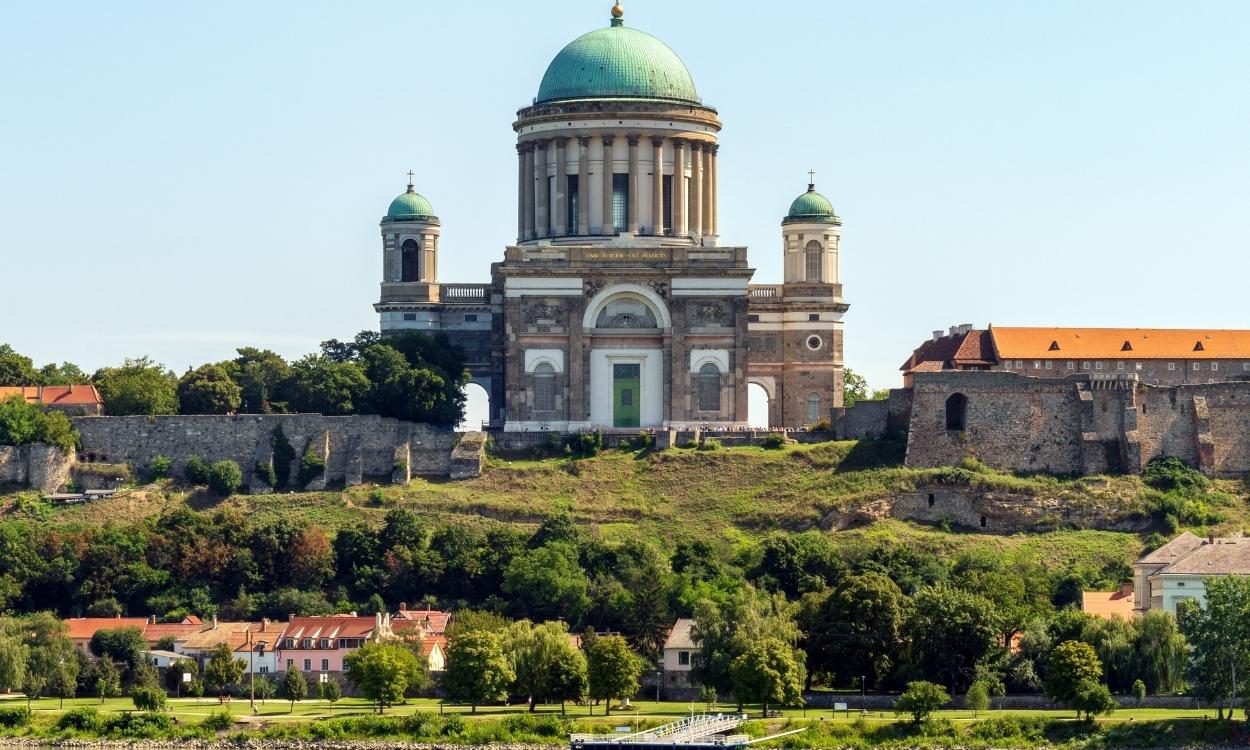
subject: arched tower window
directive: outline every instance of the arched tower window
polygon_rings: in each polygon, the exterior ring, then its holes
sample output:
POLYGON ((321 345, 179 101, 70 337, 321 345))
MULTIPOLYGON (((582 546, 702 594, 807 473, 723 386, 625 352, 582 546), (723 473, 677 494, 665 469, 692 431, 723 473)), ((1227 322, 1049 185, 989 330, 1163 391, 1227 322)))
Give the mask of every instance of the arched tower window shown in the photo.
POLYGON ((815 423, 821 421, 821 410, 822 400, 820 395, 816 393, 811 393, 807 398, 806 404, 807 408, 807 423, 815 423))
POLYGON ((534 372, 534 411, 545 412, 555 411, 555 371, 552 365, 544 362, 537 365, 534 372))
POLYGON ((812 240, 807 243, 805 250, 805 280, 810 283, 818 283, 822 281, 823 273, 823 248, 820 241, 812 240))
POLYGON ((946 429, 950 431, 962 431, 966 429, 966 421, 967 397, 959 392, 949 397, 946 401, 945 407, 946 423, 946 429))
POLYGON ((721 408, 721 374, 717 365, 709 362, 701 367, 698 374, 698 410, 702 412, 719 412, 721 408))
POLYGON ((419 254, 420 249, 417 241, 413 239, 408 239, 403 242, 401 249, 401 282, 416 282, 420 280, 419 263, 419 254))

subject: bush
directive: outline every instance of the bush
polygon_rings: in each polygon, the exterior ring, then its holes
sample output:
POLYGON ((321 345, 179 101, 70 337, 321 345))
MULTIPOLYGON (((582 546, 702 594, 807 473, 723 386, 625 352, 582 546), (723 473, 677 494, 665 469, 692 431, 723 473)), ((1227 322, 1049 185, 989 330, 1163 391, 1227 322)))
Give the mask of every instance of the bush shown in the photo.
POLYGON ((166 704, 166 695, 163 690, 156 688, 135 687, 131 691, 131 697, 137 709, 145 711, 160 711, 164 709, 166 704))
POLYGON ((832 430, 829 420, 821 420, 811 425, 808 429, 812 432, 828 432, 832 430))
POLYGON ((15 728, 27 726, 31 720, 31 712, 29 708, 25 706, 19 706, 0 709, 0 727, 11 728, 15 728))
POLYGON ((1206 490, 1210 485, 1210 480, 1177 457, 1156 457, 1149 462, 1142 473, 1142 480, 1148 485, 1165 492, 1179 491, 1183 494, 1192 494, 1206 490))
POLYGON ((698 451, 714 451, 719 450, 723 447, 721 442, 719 440, 711 438, 704 438, 698 446, 698 451))
POLYGON ((229 729, 233 726, 234 721, 231 715, 228 711, 220 711, 211 713, 201 722, 201 726, 211 731, 216 732, 225 731, 229 729))
POLYGON ((915 724, 921 724, 934 712, 950 701, 950 696, 945 689, 939 685, 925 681, 915 681, 907 684, 906 688, 896 701, 894 708, 896 713, 910 713, 915 724))
POLYGON ((443 718, 441 733, 444 736, 452 736, 462 734, 466 728, 466 723, 463 717, 459 714, 446 714, 443 718))
POLYGON ((272 460, 275 481, 271 486, 278 488, 284 487, 289 483, 291 466, 296 456, 294 448, 286 437, 281 424, 275 426, 271 434, 271 446, 273 451, 272 460))
POLYGON ((640 451, 653 447, 655 440, 655 436, 646 431, 642 431, 630 441, 630 449, 640 451))
POLYGON ((592 457, 598 454, 603 446, 603 436, 601 432, 583 433, 567 437, 564 442, 565 452, 581 457, 592 457))
POLYGON ((75 708, 62 714, 57 723, 57 728, 63 730, 70 730, 93 733, 99 730, 101 723, 101 719, 97 709, 90 706, 75 708))
POLYGON ((173 725, 172 719, 168 714, 144 712, 145 713, 124 713, 109 717, 104 723, 104 732, 110 736, 143 739, 151 739, 164 736, 172 729, 173 725))
POLYGON ((224 460, 213 463, 208 472, 208 484, 211 490, 220 496, 228 496, 237 491, 241 485, 242 479, 242 473, 237 463, 231 460, 224 460))
POLYGON ((277 478, 273 464, 265 462, 257 462, 255 466, 255 477, 261 481, 272 489, 277 488, 277 478))
POLYGON ((301 488, 305 487, 324 472, 325 466, 325 461, 318 456, 313 450, 310 444, 301 456, 298 477, 301 488))
POLYGON ((172 463, 168 457, 158 454, 152 458, 148 468, 148 476, 151 481, 155 481, 169 476, 172 463))
POLYGON ((764 449, 775 450, 783 448, 787 444, 787 439, 785 435, 781 433, 770 433, 761 440, 761 445, 764 449))
POLYGON ((209 466, 203 459, 198 456, 192 456, 187 461, 184 470, 184 476, 187 481, 193 484, 200 485, 204 485, 208 484, 209 478, 209 466))

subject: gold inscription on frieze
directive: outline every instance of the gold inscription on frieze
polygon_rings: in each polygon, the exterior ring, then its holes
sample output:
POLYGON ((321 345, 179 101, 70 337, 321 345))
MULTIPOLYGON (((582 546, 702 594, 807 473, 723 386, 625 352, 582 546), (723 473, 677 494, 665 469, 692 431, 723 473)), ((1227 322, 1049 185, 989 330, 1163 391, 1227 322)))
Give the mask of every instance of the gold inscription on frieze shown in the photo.
POLYGON ((669 259, 669 253, 665 251, 647 251, 636 250, 632 251, 589 251, 584 253, 583 259, 593 261, 661 261, 669 259))

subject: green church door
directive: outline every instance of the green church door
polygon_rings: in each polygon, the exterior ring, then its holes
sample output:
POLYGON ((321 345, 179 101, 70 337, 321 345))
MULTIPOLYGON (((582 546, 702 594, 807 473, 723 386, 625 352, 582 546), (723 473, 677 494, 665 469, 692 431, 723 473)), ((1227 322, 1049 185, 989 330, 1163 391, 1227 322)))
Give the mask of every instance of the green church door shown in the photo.
POLYGON ((613 368, 614 382, 613 390, 614 394, 613 400, 614 428, 635 428, 640 426, 640 372, 641 366, 637 364, 615 364, 613 368))

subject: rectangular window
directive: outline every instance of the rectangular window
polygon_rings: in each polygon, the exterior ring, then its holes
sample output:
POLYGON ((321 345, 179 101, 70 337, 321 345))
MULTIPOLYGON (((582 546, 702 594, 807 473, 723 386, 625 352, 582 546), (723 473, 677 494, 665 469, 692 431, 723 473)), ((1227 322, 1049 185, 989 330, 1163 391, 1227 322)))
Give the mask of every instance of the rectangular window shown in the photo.
POLYGON ((673 235, 672 210, 672 175, 663 175, 662 180, 663 186, 662 190, 663 194, 663 214, 664 234, 669 236, 673 235))
POLYGON ((1075 370, 1075 362, 1073 361, 1068 361, 1066 364, 1066 369, 1071 370, 1075 370))
POLYGON ((1116 363, 1116 367, 1117 371, 1123 371, 1125 368, 1125 363, 1122 361, 1116 363))
POLYGON ((1020 370, 1024 369, 1024 365, 1023 361, 1016 361, 1015 364, 1015 368, 1019 370, 1020 370))
POLYGON ((568 235, 577 235, 580 230, 579 222, 580 200, 580 175, 568 175, 567 180, 567 225, 566 227, 568 235))
POLYGON ((321 672, 329 672, 329 659, 321 659, 321 672))
POLYGON ((809 322, 815 322, 820 320, 820 316, 819 313, 811 313, 808 318, 809 322))
POLYGON ((403 320, 406 322, 415 322, 417 319, 417 315, 414 313, 405 313, 403 316, 403 320))
POLYGON ((1010 361, 1004 361, 1003 365, 1004 369, 1010 370, 1012 367, 1012 362, 1010 361))
POLYGON ((613 193, 612 197, 613 223, 613 232, 620 233, 627 231, 630 218, 628 214, 629 202, 629 174, 614 174, 612 179, 613 193))
POLYGON ((1174 371, 1176 368, 1176 363, 1172 362, 1169 362, 1168 365, 1167 369, 1170 371, 1174 371))
POLYGON ((1143 370, 1143 363, 1139 362, 1138 362, 1136 363, 1135 364, 1135 370, 1139 372, 1143 370))
POLYGON ((1091 366, 1090 362, 1086 361, 1085 361, 1081 363, 1081 369, 1084 370, 1089 370, 1091 366))
POLYGON ((269 670, 268 666, 264 664, 260 664, 258 669, 259 673, 264 674, 268 674, 269 670))
MULTIPOLYGON (((748 322, 759 322, 760 318, 758 314, 748 314, 748 322)), ((1250 370, 1250 367, 1246 368, 1250 370)))
POLYGON ((1192 362, 1192 367, 1193 371, 1199 371, 1200 369, 1200 363, 1196 362, 1194 362, 1193 364, 1192 362))
POLYGON ((303 671, 307 672, 311 670, 311 659, 303 659, 303 671))
POLYGON ((293 659, 287 659, 286 662, 286 667, 287 671, 289 671, 293 669, 294 661, 293 659))
POLYGON ((478 318, 477 314, 465 314, 464 318, 465 322, 477 322, 478 318))
POLYGON ((1218 362, 1212 362, 1211 365, 1211 371, 1218 371, 1218 362))
POLYGON ((1045 369, 1049 370, 1054 368, 1053 367, 1053 362, 1051 361, 1046 361, 1045 364, 1045 369))
POLYGON ((686 651, 679 651, 678 654, 678 664, 681 666, 688 666, 690 663, 690 652, 686 651))
POLYGON ((1103 363, 1100 361, 1095 363, 1095 370, 1102 370, 1103 368, 1103 363))
POLYGON ((1033 365, 1035 370, 1042 369, 1042 366, 1040 361, 1034 361, 1033 365))

